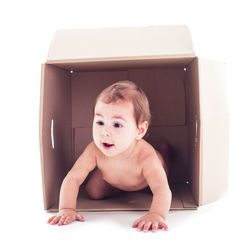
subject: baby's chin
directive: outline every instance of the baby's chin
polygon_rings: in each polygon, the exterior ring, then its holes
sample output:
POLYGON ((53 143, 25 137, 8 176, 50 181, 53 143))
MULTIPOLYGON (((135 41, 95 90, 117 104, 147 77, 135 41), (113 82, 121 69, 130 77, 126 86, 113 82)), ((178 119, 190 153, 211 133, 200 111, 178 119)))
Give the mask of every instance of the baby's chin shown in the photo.
POLYGON ((111 152, 111 150, 109 151, 101 149, 101 152, 107 157, 111 158, 115 157, 120 153, 115 152, 111 152))

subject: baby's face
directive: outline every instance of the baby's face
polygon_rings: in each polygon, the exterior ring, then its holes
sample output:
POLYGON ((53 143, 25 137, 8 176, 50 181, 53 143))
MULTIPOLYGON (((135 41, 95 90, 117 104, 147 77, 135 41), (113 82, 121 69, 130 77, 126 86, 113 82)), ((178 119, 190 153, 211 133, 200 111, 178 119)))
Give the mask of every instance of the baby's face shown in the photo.
POLYGON ((105 155, 109 157, 113 157, 121 155, 132 146, 135 141, 139 131, 136 125, 136 122, 133 113, 133 105, 129 102, 124 101, 120 101, 113 103, 107 104, 101 101, 98 101, 95 107, 95 111, 93 123, 93 138, 96 145, 105 155))

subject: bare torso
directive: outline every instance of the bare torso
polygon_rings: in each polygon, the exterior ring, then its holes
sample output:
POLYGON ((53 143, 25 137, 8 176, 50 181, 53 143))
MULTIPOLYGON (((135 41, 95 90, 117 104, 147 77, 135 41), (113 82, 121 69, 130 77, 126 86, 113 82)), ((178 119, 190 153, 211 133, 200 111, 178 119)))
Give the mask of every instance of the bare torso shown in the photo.
POLYGON ((97 166, 101 172, 104 180, 115 188, 126 191, 135 191, 140 190, 148 186, 148 185, 143 175, 143 164, 145 164, 144 160, 146 155, 150 154, 151 157, 156 157, 161 163, 164 167, 164 161, 162 157, 159 152, 152 147, 152 146, 143 139, 137 142, 136 148, 133 153, 133 156, 123 161, 122 160, 116 161, 111 158, 107 158, 96 146, 96 152, 97 166))

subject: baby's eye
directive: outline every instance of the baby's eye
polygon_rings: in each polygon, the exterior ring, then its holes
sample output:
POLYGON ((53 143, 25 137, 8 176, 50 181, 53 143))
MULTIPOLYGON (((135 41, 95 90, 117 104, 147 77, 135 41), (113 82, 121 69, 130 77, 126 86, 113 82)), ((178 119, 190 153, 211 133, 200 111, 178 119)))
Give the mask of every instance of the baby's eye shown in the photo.
POLYGON ((119 128, 123 127, 123 125, 119 123, 115 123, 114 126, 115 128, 119 128))
POLYGON ((97 121, 99 122, 95 122, 100 126, 104 125, 105 124, 101 121, 97 121))

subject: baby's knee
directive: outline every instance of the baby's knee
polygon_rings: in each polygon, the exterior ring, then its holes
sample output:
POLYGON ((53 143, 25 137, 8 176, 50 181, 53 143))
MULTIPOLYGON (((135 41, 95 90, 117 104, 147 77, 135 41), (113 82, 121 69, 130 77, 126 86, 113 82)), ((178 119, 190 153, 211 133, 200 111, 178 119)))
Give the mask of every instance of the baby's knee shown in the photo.
POLYGON ((95 200, 99 200, 104 198, 104 194, 102 193, 98 190, 93 187, 90 187, 86 185, 85 189, 87 192, 89 198, 95 200))

